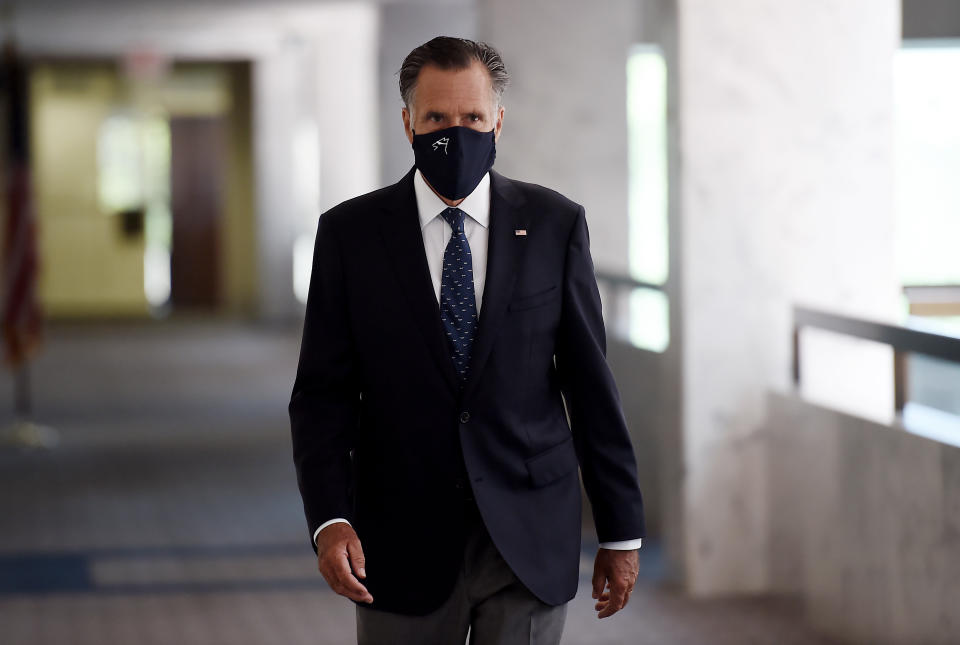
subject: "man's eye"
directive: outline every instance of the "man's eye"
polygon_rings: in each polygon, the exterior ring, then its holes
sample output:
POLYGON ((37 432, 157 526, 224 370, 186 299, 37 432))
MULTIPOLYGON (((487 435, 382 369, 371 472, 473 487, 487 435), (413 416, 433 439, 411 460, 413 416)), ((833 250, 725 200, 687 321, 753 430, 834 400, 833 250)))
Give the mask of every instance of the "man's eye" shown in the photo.
POLYGON ((479 115, 475 114, 471 114, 470 117, 471 121, 473 121, 475 122, 480 120, 481 118, 479 115))

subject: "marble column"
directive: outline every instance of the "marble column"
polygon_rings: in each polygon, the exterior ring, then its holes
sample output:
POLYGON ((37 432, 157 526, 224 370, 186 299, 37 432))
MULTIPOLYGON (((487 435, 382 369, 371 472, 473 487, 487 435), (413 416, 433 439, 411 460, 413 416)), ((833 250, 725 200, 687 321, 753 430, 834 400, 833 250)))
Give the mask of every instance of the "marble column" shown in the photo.
POLYGON ((636 40, 638 3, 628 0, 605 0, 602 10, 583 0, 478 0, 478 33, 501 51, 513 81, 504 96, 505 113, 504 126, 498 147, 497 169, 508 176, 545 185, 584 205, 591 234, 591 249, 596 267, 626 273, 628 268, 628 247, 626 239, 628 185, 626 115, 626 62, 630 45, 636 40))
MULTIPOLYGON (((893 253, 892 56, 899 43, 899 3, 895 0, 677 0, 680 157, 679 259, 682 371, 682 420, 685 466, 685 522, 688 589, 697 594, 764 591, 768 585, 768 502, 765 475, 768 464, 763 427, 766 391, 790 389, 791 308, 795 303, 868 318, 893 319, 900 308, 893 253)), ((819 351, 803 355, 812 366, 821 366, 820 391, 852 400, 864 391, 864 407, 888 405, 892 369, 888 352, 834 339, 819 339, 819 351)))

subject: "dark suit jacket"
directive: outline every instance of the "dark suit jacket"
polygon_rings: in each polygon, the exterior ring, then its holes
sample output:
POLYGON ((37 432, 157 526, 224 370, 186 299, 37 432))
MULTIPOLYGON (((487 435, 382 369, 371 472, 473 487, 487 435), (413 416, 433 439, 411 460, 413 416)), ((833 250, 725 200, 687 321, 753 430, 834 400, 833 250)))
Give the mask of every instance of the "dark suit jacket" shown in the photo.
POLYGON ((351 521, 362 543, 372 607, 405 614, 427 614, 447 599, 457 576, 464 542, 463 490, 469 485, 496 547, 523 583, 544 602, 555 606, 572 598, 577 589, 581 540, 581 503, 578 462, 601 542, 644 537, 644 520, 635 459, 614 380, 605 359, 605 334, 583 207, 544 187, 509 179, 491 170, 491 204, 486 281, 468 380, 461 392, 447 346, 422 241, 411 169, 398 183, 341 203, 320 216, 297 375, 289 405, 295 466, 310 536, 325 521, 339 516, 351 521))

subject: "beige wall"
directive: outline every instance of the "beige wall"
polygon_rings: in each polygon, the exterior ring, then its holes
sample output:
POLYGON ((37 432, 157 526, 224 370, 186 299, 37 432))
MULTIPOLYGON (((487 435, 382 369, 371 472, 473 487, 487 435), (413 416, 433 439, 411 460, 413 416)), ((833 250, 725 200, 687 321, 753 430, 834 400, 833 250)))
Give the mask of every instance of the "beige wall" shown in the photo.
POLYGON ((249 66, 242 63, 177 65, 164 81, 152 87, 127 88, 114 63, 79 63, 47 62, 36 65, 31 78, 33 158, 41 259, 40 299, 50 317, 149 316, 143 285, 144 238, 124 239, 115 216, 104 212, 98 200, 97 138, 104 119, 119 106, 148 105, 169 116, 224 116, 229 134, 224 183, 225 196, 221 232, 221 300, 224 312, 248 314, 256 301, 256 267, 251 146, 249 66))
POLYGON ((97 167, 97 138, 100 125, 108 115, 119 91, 115 73, 109 65, 40 64, 34 70, 31 77, 32 118, 32 144, 36 209, 38 221, 38 243, 41 260, 39 295, 44 308, 49 316, 98 314, 147 315, 147 304, 143 290, 143 239, 123 239, 115 217, 101 211, 98 198, 97 167))

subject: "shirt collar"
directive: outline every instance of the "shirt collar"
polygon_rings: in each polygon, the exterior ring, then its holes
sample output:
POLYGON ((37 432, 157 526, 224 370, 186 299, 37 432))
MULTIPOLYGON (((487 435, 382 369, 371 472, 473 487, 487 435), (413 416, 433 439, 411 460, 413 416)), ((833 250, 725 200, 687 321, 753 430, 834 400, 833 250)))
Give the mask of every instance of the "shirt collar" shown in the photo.
MULTIPOLYGON (((413 179, 421 229, 448 207, 427 184, 418 168, 413 179)), ((488 171, 475 188, 457 207, 486 228, 489 223, 490 197, 490 175, 488 171)))

